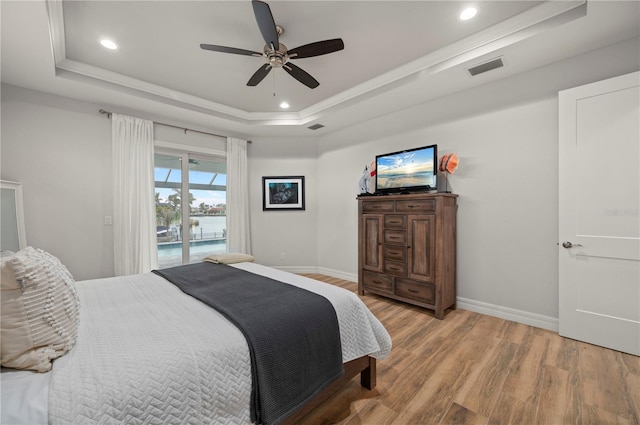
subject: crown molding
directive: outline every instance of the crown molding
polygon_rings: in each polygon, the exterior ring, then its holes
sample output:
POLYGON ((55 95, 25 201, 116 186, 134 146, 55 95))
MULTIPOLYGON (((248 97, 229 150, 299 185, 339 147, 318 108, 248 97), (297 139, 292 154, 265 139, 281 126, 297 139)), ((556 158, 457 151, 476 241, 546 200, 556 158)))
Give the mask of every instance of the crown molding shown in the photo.
POLYGON ((384 93, 394 88, 425 77, 439 73, 464 63, 469 62, 526 39, 549 29, 586 15, 586 0, 564 1, 547 1, 522 13, 484 30, 437 50, 422 57, 328 98, 299 111, 275 112, 250 112, 134 78, 66 58, 63 5, 61 0, 47 0, 49 29, 56 76, 108 87, 137 96, 248 125, 304 126, 328 114, 384 93))

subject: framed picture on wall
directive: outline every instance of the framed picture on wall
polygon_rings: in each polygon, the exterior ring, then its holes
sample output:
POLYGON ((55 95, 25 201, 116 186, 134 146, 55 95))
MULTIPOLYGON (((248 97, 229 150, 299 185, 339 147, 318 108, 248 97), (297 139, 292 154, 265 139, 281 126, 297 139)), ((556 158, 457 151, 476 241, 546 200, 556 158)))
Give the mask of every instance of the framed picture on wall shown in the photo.
POLYGON ((304 176, 280 176, 278 177, 263 177, 263 211, 278 210, 305 210, 304 176))

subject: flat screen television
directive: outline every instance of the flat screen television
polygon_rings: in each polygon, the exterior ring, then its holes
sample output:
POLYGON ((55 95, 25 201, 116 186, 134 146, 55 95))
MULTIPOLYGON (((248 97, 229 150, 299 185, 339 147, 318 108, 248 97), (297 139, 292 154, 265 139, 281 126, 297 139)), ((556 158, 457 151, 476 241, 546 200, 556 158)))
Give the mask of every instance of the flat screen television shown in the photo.
POLYGON ((405 193, 436 190, 437 168, 437 145, 430 145, 376 156, 376 169, 375 180, 376 194, 395 193, 405 193))

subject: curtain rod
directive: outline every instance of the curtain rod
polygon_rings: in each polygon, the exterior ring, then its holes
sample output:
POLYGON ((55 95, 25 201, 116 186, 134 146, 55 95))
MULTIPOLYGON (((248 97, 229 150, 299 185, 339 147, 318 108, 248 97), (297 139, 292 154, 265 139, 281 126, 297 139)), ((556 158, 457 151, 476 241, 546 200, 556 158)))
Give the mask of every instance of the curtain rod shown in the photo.
MULTIPOLYGON (((182 130, 186 133, 188 131, 199 133, 212 136, 220 137, 226 139, 228 136, 213 133, 192 129, 187 128, 174 125, 158 122, 153 121, 155 124, 182 130)), ((98 113, 105 115, 110 118, 113 112, 102 109, 100 109, 98 113)), ((246 143, 252 143, 249 139, 246 143)))

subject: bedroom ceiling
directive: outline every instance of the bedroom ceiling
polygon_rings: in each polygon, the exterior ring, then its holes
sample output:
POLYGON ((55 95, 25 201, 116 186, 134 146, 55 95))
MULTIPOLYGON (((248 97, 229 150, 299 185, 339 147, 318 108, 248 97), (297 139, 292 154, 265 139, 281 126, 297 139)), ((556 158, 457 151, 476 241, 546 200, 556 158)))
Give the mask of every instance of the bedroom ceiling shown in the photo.
POLYGON ((264 44, 249 1, 2 1, 2 82, 97 103, 108 109, 199 129, 240 136, 319 136, 366 120, 613 43, 639 35, 639 2, 519 1, 268 1, 276 23, 286 30, 279 40, 290 48, 321 40, 342 37, 346 49, 322 56, 294 61, 320 82, 319 88, 310 89, 276 68, 257 87, 246 87, 247 80, 265 61, 261 58, 204 51, 198 46, 202 42, 262 52, 264 44), (498 57, 503 59, 505 67, 474 77, 468 75, 466 68, 498 57), (478 15, 468 22, 457 19, 462 9, 472 4, 478 8, 478 15), (99 39, 107 37, 120 45, 114 52, 99 46, 99 39), (318 122, 326 127, 314 132, 306 128, 318 122), (284 112, 278 105, 285 100, 292 106, 284 112))

